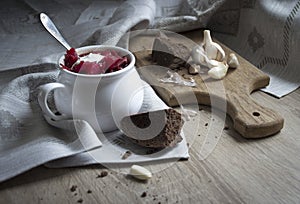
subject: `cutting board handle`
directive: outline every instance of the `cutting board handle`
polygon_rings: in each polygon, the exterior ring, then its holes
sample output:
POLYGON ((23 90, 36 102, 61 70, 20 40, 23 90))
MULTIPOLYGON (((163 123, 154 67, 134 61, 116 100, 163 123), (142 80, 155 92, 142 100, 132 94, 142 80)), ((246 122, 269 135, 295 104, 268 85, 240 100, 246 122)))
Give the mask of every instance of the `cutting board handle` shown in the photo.
POLYGON ((272 135, 280 131, 283 127, 284 119, 278 114, 274 111, 268 108, 262 106, 256 102, 251 98, 249 94, 245 93, 241 93, 237 94, 233 93, 231 94, 227 94, 228 112, 232 119, 234 124, 234 129, 238 131, 240 134, 246 138, 260 138, 272 135))

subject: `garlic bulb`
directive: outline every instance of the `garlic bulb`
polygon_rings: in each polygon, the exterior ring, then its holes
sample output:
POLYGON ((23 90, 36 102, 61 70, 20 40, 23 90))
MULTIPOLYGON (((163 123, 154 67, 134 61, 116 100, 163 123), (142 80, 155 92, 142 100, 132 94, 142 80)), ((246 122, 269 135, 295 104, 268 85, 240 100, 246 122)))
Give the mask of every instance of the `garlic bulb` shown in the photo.
POLYGON ((217 66, 218 66, 219 63, 222 63, 218 61, 213 59, 209 59, 206 55, 202 46, 196 46, 192 49, 191 56, 193 63, 197 64, 198 65, 203 65, 209 68, 211 68, 217 66))
POLYGON ((225 57, 225 52, 220 45, 212 41, 211 35, 209 30, 204 30, 204 34, 203 45, 204 51, 206 52, 206 56, 210 59, 216 60, 219 61, 223 61, 225 57))
MULTIPOLYGON (((191 60, 192 58, 194 64, 197 65, 203 65, 209 68, 208 75, 212 78, 217 79, 221 79, 225 77, 227 73, 229 66, 233 68, 239 66, 239 63, 236 56, 232 53, 229 56, 226 63, 225 56, 225 52, 221 46, 217 43, 213 42, 209 30, 204 30, 204 35, 203 42, 199 45, 195 46, 192 50, 191 55, 191 60)), ((194 74, 198 73, 196 69, 196 67, 189 67, 189 72, 190 74, 194 74)))

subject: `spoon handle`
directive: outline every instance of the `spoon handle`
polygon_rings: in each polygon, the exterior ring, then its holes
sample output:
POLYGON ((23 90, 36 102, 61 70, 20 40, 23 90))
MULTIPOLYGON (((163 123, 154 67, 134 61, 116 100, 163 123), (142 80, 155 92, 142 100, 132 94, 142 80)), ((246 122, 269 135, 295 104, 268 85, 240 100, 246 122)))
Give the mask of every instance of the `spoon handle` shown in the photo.
POLYGON ((71 47, 63 37, 56 27, 52 21, 46 14, 42 13, 40 15, 40 19, 43 25, 50 34, 55 38, 56 38, 68 51, 71 47))

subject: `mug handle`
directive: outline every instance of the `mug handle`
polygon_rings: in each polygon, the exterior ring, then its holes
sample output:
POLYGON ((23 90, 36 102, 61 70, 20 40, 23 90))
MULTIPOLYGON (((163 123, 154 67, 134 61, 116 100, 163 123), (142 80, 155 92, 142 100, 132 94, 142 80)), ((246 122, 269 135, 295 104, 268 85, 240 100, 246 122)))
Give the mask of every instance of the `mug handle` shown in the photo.
POLYGON ((52 112, 48 105, 47 99, 50 92, 55 89, 60 88, 65 88, 65 85, 62 84, 57 82, 52 82, 54 83, 48 83, 40 86, 39 88, 40 90, 38 96, 38 102, 41 108, 44 113, 45 114, 52 119, 57 120, 67 119, 67 116, 63 114, 61 115, 57 115, 52 112))

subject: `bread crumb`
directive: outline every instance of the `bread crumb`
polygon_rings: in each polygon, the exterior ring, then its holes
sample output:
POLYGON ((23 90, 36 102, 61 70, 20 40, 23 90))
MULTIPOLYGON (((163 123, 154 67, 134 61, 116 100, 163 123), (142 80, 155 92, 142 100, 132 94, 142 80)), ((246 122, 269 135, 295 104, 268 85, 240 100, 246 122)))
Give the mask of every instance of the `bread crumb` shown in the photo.
POLYGON ((98 174, 96 178, 102 178, 107 176, 108 174, 108 172, 106 171, 102 171, 99 175, 98 174))
POLYGON ((143 192, 141 195, 141 197, 146 197, 147 196, 147 192, 143 192))
POLYGON ((227 130, 230 128, 227 126, 226 126, 222 129, 227 130))
POLYGON ((77 185, 72 185, 70 189, 71 192, 73 192, 77 190, 77 185))
POLYGON ((124 160, 128 158, 128 157, 132 155, 132 152, 128 150, 123 154, 123 155, 121 159, 124 160))

